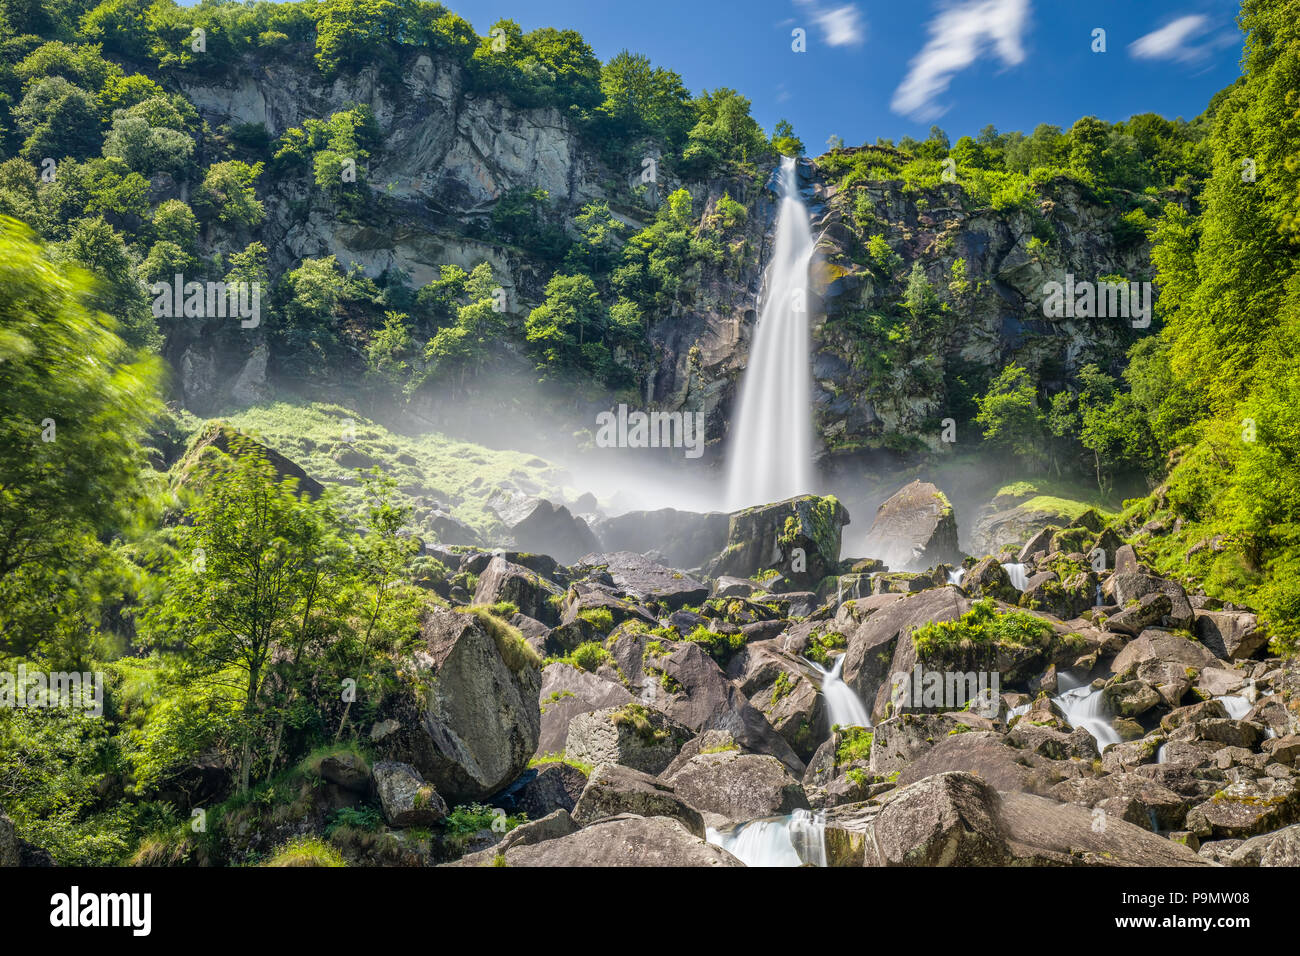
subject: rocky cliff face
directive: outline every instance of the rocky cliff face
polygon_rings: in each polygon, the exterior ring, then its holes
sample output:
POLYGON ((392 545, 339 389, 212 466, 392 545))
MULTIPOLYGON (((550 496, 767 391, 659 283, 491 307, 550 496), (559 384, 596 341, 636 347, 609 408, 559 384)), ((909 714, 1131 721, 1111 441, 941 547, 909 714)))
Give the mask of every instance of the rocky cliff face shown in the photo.
MULTIPOLYGON (((1042 284, 1070 273, 1092 280, 1111 274, 1143 279, 1151 272, 1145 243, 1119 238, 1120 209, 1097 204, 1068 181, 1047 183, 1035 210, 980 208, 957 184, 911 191, 898 181, 873 182, 844 191, 818 160, 802 160, 799 171, 819 250, 813 274, 815 408, 822 455, 842 456, 867 447, 938 448, 942 418, 969 416, 970 399, 1007 360, 1019 361, 1051 384, 1090 360, 1112 365, 1135 334, 1121 319, 1044 319, 1042 284), (901 313, 904 292, 916 261, 935 291, 940 311, 924 334, 902 342, 880 330, 901 313), (867 252, 873 235, 881 235, 897 258, 882 265, 867 252), (955 282, 958 260, 964 261, 965 277, 955 282)), ((251 63, 235 81, 189 81, 183 90, 212 128, 262 123, 273 137, 305 121, 364 103, 373 108, 383 139, 365 171, 374 199, 359 222, 345 220, 307 181, 263 183, 267 220, 262 232, 276 275, 307 257, 335 256, 344 267, 356 262, 371 276, 399 268, 417 288, 436 276, 441 265, 490 263, 505 287, 511 310, 521 324, 556 267, 494 238, 485 225, 494 203, 512 187, 544 188, 567 224, 586 201, 603 200, 634 230, 650 217, 631 189, 640 170, 611 170, 570 117, 555 108, 519 108, 506 98, 470 90, 459 67, 421 54, 408 57, 395 84, 372 67, 328 82, 307 67, 251 63)), ((660 181, 657 196, 684 185, 691 191, 697 216, 708 217, 724 193, 747 206, 747 223, 721 264, 696 262, 687 269, 684 292, 665 314, 649 316, 652 355, 640 369, 645 400, 661 407, 706 412, 709 436, 724 436, 754 330, 775 213, 774 184, 735 178, 713 182, 660 181)), ((215 395, 247 402, 268 393, 276 365, 256 353, 260 338, 249 334, 230 347, 194 339, 172 347, 185 396, 197 407, 215 395)))

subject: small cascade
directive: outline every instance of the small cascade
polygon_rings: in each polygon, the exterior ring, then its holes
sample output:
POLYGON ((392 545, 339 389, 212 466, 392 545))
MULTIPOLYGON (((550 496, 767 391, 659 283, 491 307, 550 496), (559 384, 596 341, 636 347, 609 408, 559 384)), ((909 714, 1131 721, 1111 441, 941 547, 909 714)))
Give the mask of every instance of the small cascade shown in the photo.
POLYGON ((1032 703, 1027 703, 1018 705, 1009 709, 1005 719, 1006 724, 1009 726, 1014 719, 1027 713, 1032 708, 1032 703))
POLYGON ((959 567, 949 571, 948 578, 949 583, 960 587, 966 575, 967 569, 963 567, 959 567))
POLYGON ((724 849, 750 867, 797 867, 805 864, 826 867, 825 834, 824 813, 798 809, 788 816, 754 820, 727 830, 719 830, 711 827, 706 830, 707 841, 724 849))
POLYGON ((1102 691, 1093 689, 1087 684, 1082 684, 1065 674, 1059 674, 1058 679, 1059 694, 1052 699, 1060 707, 1071 727, 1085 729, 1096 741, 1099 752, 1103 752, 1107 746, 1120 743, 1121 739, 1110 723, 1110 716, 1106 711, 1102 691))
POLYGON ((1003 563, 1002 567, 1007 573, 1013 587, 1022 592, 1026 590, 1028 578, 1026 571, 1026 566, 1022 563, 1003 563))
POLYGON ((1231 719, 1240 720, 1244 718, 1254 705, 1259 695, 1254 679, 1250 679, 1237 695, 1223 695, 1212 698, 1221 702, 1231 719))
POLYGON ((1229 717, 1234 720, 1242 720, 1251 709, 1253 705, 1247 697, 1239 695, 1224 695, 1212 698, 1222 703, 1229 717))
POLYGON ((827 707, 830 724, 834 726, 872 728, 869 712, 857 694, 842 680, 841 673, 846 655, 838 655, 829 669, 823 667, 815 661, 808 661, 811 665, 822 677, 822 693, 827 707))
POLYGON ((1167 760, 1167 756, 1166 752, 1167 744, 1161 744, 1156 751, 1156 764, 1164 764, 1167 760))

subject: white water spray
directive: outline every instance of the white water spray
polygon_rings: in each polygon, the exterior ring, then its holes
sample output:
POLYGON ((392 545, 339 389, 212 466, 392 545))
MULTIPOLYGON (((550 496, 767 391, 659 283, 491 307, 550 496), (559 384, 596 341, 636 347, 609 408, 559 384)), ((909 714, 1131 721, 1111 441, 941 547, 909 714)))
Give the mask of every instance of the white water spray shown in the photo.
POLYGON ((1058 679, 1058 695, 1052 698, 1061 709, 1071 727, 1084 729, 1094 738, 1099 752, 1103 752, 1108 745, 1121 743, 1121 739, 1110 723, 1110 717, 1105 708, 1102 692, 1091 688, 1089 684, 1080 684, 1065 674, 1059 674, 1058 679))
POLYGON ((841 654, 835 659, 831 668, 826 669, 814 661, 808 661, 822 676, 822 693, 827 707, 830 724, 834 726, 872 728, 869 711, 855 692, 842 680, 841 672, 847 655, 841 654))
POLYGON ((780 201, 773 254, 766 275, 765 297, 756 328, 754 343, 740 388, 735 423, 729 447, 728 511, 781 500, 813 491, 811 385, 807 299, 808 268, 814 249, 808 214, 799 197, 795 159, 786 156, 780 169, 780 201))
POLYGON ((1026 590, 1028 578, 1026 572, 1025 565, 1021 563, 1005 563, 1001 565, 1008 575, 1010 582, 1018 591, 1022 592, 1026 590))
POLYGON ((824 814, 800 809, 785 817, 754 820, 725 831, 707 827, 706 834, 707 841, 726 850, 739 859, 747 866, 797 867, 806 863, 822 867, 826 866, 824 814))

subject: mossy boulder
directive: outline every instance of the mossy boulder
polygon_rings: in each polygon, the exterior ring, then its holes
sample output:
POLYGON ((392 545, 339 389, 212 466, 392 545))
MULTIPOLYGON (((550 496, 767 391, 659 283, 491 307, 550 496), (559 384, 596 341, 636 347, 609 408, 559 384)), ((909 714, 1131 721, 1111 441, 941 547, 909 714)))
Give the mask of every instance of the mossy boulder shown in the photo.
POLYGON ((848 512, 834 496, 805 495, 733 513, 730 518, 726 548, 708 564, 707 575, 714 578, 724 575, 747 578, 770 569, 780 572, 790 589, 813 589, 824 578, 838 572, 842 527, 850 522, 848 512))
POLYGON ((947 498, 937 486, 917 480, 909 483, 880 505, 862 548, 869 557, 883 560, 892 570, 919 570, 929 568, 941 563, 956 564, 961 561, 955 513, 947 498))

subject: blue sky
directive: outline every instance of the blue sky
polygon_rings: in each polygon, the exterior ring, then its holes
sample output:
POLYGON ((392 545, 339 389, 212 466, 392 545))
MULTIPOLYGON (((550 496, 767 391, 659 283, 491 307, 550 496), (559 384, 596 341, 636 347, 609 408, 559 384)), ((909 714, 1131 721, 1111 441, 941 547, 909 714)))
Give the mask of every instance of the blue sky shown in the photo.
POLYGON ((813 154, 821 152, 829 135, 840 135, 849 145, 906 135, 924 138, 933 122, 943 127, 954 141, 991 123, 1004 132, 1048 122, 1067 128, 1083 114, 1113 121, 1146 111, 1190 119, 1202 111, 1212 95, 1240 75, 1241 36, 1235 24, 1238 5, 1234 0, 774 0, 442 0, 484 35, 498 18, 514 19, 526 30, 545 25, 579 30, 603 61, 626 47, 678 72, 691 91, 728 85, 752 100, 754 116, 769 131, 779 118, 788 118, 813 154), (806 52, 793 52, 792 30, 806 30, 806 52), (1092 52, 1094 29, 1105 29, 1106 53, 1092 52))

